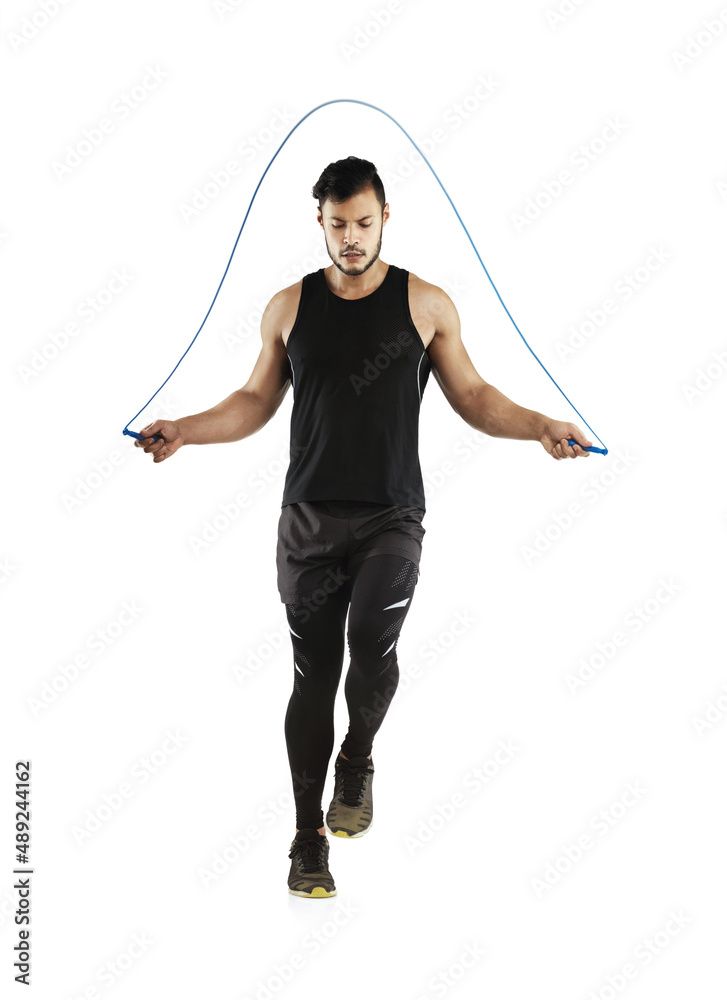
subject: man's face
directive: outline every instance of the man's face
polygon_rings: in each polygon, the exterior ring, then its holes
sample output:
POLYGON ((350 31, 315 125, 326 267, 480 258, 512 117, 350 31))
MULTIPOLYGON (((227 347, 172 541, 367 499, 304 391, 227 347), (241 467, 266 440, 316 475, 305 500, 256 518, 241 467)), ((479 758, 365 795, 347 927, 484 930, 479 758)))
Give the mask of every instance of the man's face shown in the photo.
POLYGON ((362 274, 378 260, 382 239, 382 230, 389 217, 388 202, 384 207, 383 216, 373 188, 368 188, 344 202, 334 203, 328 198, 318 211, 318 221, 324 231, 327 251, 334 264, 345 274, 354 276, 362 274))

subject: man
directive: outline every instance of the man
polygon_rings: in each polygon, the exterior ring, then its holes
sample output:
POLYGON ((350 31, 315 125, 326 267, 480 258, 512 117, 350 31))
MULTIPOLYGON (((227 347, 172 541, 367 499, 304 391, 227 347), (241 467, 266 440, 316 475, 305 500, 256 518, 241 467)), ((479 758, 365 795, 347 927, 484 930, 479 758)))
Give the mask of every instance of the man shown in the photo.
POLYGON ((283 494, 277 544, 278 590, 285 605, 293 649, 293 690, 285 716, 285 736, 296 802, 296 834, 290 848, 289 893, 309 898, 333 896, 337 891, 329 868, 326 829, 335 836, 357 838, 372 828, 372 745, 399 682, 396 646, 419 576, 425 502, 418 452, 418 423, 422 394, 431 371, 453 409, 473 428, 494 436, 538 441, 554 459, 589 457, 587 440, 577 426, 519 406, 479 377, 461 340, 459 316, 449 296, 440 288, 380 258, 382 231, 391 214, 375 164, 351 155, 328 165, 312 189, 331 264, 274 294, 261 319, 262 349, 247 383, 212 409, 174 421, 157 420, 143 429, 146 438, 135 443, 160 463, 186 445, 237 441, 258 432, 272 418, 293 385, 290 458, 283 494), (341 675, 346 638, 351 656, 344 686, 350 725, 334 765, 334 795, 323 822, 322 793, 334 741, 334 702, 341 675))

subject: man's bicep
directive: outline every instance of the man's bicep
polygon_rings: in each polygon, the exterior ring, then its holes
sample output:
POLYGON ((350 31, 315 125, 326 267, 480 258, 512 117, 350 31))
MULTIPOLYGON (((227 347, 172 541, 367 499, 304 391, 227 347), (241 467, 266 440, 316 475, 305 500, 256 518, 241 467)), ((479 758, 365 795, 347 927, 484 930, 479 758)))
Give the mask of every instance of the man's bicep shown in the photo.
POLYGON ((433 374, 450 404, 458 412, 476 390, 487 383, 476 370, 462 340, 460 319, 455 306, 451 299, 441 288, 432 303, 432 315, 435 325, 435 333, 428 349, 433 374))
POLYGON ((291 384, 289 360, 282 338, 282 326, 285 314, 285 302, 280 293, 276 293, 265 308, 261 321, 261 336, 262 346, 254 367, 244 389, 257 395, 265 404, 277 409, 291 384))

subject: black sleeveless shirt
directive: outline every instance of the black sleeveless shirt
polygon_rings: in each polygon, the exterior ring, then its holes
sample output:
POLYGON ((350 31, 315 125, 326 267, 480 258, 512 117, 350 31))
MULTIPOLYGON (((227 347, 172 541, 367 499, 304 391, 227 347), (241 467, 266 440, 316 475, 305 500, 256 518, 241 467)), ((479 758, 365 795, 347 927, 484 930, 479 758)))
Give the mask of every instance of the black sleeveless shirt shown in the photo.
POLYGON ((429 357, 411 317, 408 296, 408 271, 390 263, 382 284, 367 296, 353 300, 341 298, 328 288, 323 269, 304 275, 298 312, 286 346, 293 391, 289 467, 287 471, 281 507, 301 501, 362 501, 426 509, 418 451, 418 424, 421 400, 431 368, 429 357))

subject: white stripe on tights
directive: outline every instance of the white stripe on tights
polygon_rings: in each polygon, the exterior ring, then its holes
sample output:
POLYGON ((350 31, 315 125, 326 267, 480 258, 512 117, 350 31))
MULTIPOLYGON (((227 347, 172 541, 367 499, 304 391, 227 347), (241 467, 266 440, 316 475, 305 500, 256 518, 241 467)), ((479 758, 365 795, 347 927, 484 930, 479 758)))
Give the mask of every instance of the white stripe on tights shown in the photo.
POLYGON ((405 599, 401 601, 388 606, 381 610, 387 610, 395 608, 402 607, 408 602, 409 598, 405 598, 405 599))

